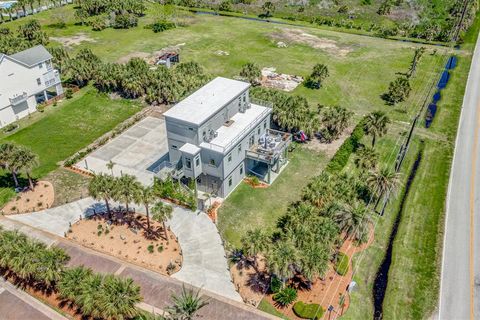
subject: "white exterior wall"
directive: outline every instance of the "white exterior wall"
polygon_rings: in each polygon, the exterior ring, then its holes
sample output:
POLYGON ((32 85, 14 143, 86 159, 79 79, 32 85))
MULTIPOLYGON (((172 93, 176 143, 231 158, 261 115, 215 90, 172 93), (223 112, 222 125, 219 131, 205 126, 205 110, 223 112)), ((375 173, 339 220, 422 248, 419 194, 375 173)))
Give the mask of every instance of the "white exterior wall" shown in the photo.
POLYGON ((44 61, 41 68, 37 65, 29 68, 20 63, 12 60, 8 57, 4 57, 0 63, 0 127, 3 127, 36 111, 36 104, 35 95, 44 91, 48 88, 54 86, 58 94, 63 92, 61 85, 59 76, 54 74, 55 70, 51 66, 51 61, 49 69, 44 61), (17 95, 22 95, 25 91, 28 97, 27 101, 15 106, 12 106, 9 99, 17 95), (47 79, 55 79, 55 81, 51 82, 46 85, 47 79), (37 84, 37 79, 40 79, 41 84, 37 84))

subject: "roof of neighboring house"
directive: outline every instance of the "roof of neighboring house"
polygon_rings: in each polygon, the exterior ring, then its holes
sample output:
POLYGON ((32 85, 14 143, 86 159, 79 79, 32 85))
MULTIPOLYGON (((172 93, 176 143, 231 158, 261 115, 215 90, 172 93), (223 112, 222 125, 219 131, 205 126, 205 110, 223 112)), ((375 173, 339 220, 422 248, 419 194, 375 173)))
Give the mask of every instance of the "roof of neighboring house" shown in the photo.
POLYGON ((191 155, 195 155, 202 150, 198 147, 194 145, 189 143, 185 143, 179 150, 183 153, 186 153, 191 155))
POLYGON ((31 48, 16 53, 12 55, 8 56, 9 57, 29 67, 33 66, 40 63, 53 58, 52 56, 46 49, 43 45, 38 45, 31 48))
POLYGON ((250 84, 245 82, 229 79, 221 77, 217 77, 189 96, 164 113, 164 116, 176 119, 197 125, 201 125, 205 121, 215 114, 227 104, 244 91, 250 87, 250 84))

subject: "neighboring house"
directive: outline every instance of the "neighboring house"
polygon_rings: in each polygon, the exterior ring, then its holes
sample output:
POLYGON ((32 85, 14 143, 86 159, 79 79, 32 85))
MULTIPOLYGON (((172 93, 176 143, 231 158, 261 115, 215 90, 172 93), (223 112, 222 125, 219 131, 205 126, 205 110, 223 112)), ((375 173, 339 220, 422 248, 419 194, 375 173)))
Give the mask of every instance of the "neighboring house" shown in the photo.
POLYGON ((242 180, 248 174, 252 174, 269 183, 273 180, 287 161, 287 147, 291 140, 290 134, 269 129, 272 111, 271 104, 253 100, 249 96, 250 84, 239 81, 218 77, 213 80, 170 109, 165 114, 169 155, 169 161, 161 164, 160 173, 168 173, 177 179, 195 179, 199 191, 215 194, 221 197, 226 197, 242 180))
POLYGON ((63 89, 58 71, 53 68, 52 61, 52 56, 43 46, 39 45, 23 51, 10 55, 0 54, 0 127, 3 127, 28 115, 36 111, 37 104, 44 102, 58 95, 63 93, 63 89))

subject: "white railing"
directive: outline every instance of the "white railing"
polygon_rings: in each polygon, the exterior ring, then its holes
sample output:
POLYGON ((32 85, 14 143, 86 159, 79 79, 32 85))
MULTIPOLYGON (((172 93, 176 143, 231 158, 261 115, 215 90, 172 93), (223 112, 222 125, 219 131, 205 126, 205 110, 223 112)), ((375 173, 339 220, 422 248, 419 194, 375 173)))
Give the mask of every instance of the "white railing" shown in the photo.
POLYGON ((253 128, 259 124, 260 120, 264 118, 267 114, 271 112, 270 108, 267 108, 258 116, 245 128, 233 139, 227 144, 225 146, 221 146, 217 144, 210 142, 202 142, 201 146, 206 146, 207 148, 217 152, 224 153, 228 150, 234 145, 238 143, 241 139, 243 139, 247 132, 251 131, 252 129, 253 128))
POLYGON ((23 94, 18 94, 9 99, 11 105, 16 105, 23 102, 28 98, 28 94, 25 92, 21 93, 23 94))
POLYGON ((250 102, 254 104, 266 107, 272 109, 273 107, 273 103, 268 101, 263 100, 251 97, 250 98, 250 102))
POLYGON ((60 78, 59 74, 57 70, 53 70, 44 74, 43 79, 44 77, 44 82, 46 87, 48 87, 60 82, 60 78))

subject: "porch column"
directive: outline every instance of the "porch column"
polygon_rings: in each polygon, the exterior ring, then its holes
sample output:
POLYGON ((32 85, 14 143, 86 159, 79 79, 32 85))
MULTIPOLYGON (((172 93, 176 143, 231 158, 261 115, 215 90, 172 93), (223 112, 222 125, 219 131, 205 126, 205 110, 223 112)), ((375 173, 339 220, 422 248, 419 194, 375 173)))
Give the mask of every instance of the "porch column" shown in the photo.
POLYGON ((43 94, 44 92, 45 102, 48 101, 48 97, 46 89, 45 91, 44 89, 43 94))
POLYGON ((270 184, 271 172, 271 167, 269 163, 268 165, 268 175, 267 173, 268 179, 267 177, 268 184, 270 184))

